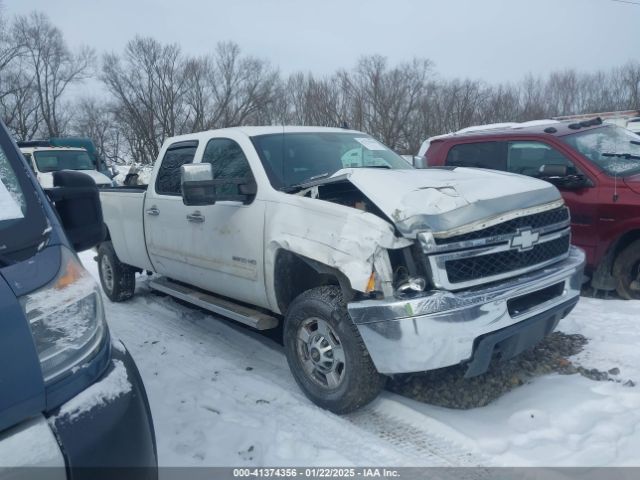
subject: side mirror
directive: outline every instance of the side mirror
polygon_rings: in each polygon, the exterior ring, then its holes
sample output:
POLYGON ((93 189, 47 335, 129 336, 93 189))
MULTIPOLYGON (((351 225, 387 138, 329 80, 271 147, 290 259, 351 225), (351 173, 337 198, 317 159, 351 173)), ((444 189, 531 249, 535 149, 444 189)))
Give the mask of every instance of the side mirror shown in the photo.
POLYGON ((246 203, 250 202, 257 192, 257 184, 253 178, 233 178, 213 179, 212 165, 208 163, 201 163, 199 164, 186 164, 181 167, 181 183, 183 203, 190 206, 202 206, 215 204, 218 201, 234 201, 246 203))
POLYGON ((590 180, 584 174, 570 174, 566 165, 561 165, 554 164, 550 165, 542 165, 539 170, 539 178, 549 182, 560 188, 569 189, 579 189, 593 186, 590 180))
POLYGON ((97 245, 105 239, 106 235, 98 189, 94 181, 90 176, 80 172, 64 170, 53 172, 53 182, 54 188, 46 189, 46 193, 53 203, 68 237, 76 251, 84 251, 97 245))
POLYGON ((214 204, 216 200, 216 194, 211 163, 200 163, 198 164, 186 164, 181 167, 181 184, 183 203, 190 206, 201 206, 214 204))
POLYGON ((413 159, 413 166, 418 169, 424 169, 428 167, 426 157, 424 156, 414 156, 413 159))

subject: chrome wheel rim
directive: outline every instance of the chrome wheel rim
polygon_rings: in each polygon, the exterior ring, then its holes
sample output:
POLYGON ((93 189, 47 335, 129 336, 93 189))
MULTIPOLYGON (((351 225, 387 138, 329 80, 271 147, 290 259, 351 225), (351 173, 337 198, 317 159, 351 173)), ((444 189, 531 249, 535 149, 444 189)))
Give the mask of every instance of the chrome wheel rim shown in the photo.
POLYGON ((111 292, 113 291, 114 279, 113 269, 110 261, 107 256, 103 256, 101 260, 100 266, 102 275, 102 278, 105 289, 111 292))
POLYGON ((346 369, 344 350, 340 339, 333 328, 323 319, 313 317, 303 321, 297 332, 297 354, 305 372, 315 383, 324 388, 331 389, 337 388, 344 380, 346 369))

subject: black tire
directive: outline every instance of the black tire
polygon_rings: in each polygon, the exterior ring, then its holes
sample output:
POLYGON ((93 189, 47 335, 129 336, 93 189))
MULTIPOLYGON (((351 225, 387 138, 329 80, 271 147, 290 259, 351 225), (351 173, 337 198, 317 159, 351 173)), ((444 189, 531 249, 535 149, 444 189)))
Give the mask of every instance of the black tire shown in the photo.
MULTIPOLYGON (((384 386, 386 378, 377 371, 358 331, 347 312, 340 288, 336 286, 324 286, 311 289, 298 296, 291 304, 286 314, 283 333, 285 352, 290 369, 297 383, 308 398, 319 406, 337 414, 344 414, 355 410, 369 403, 377 396, 384 386), (311 351, 307 344, 297 337, 302 330, 312 329, 315 321, 317 328, 321 319, 324 330, 329 326, 330 338, 335 349, 330 349, 335 371, 326 376, 318 371, 310 372, 309 365, 313 365, 311 351), (333 380, 337 375, 341 379, 336 385, 328 386, 330 375, 333 380), (334 352, 342 352, 334 358, 334 352), (343 362, 338 361, 337 357, 344 358, 343 362)), ((317 333, 320 327, 313 338, 323 337, 317 333)))
POLYGON ((98 251, 98 267, 102 288, 108 298, 114 302, 123 302, 133 297, 135 290, 135 272, 134 268, 121 262, 118 258, 111 242, 107 241, 100 244, 98 251))
POLYGON ((636 299, 640 299, 640 240, 636 240, 619 253, 614 263, 613 270, 613 276, 616 281, 616 290, 619 296, 625 299, 631 300, 636 299))

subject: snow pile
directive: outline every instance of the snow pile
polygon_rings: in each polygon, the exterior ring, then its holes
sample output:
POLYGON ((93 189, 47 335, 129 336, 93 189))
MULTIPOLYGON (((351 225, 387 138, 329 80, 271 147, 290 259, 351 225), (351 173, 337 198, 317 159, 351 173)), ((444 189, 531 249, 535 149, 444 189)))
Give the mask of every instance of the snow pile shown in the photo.
POLYGON ((138 174, 138 185, 148 185, 151 175, 153 169, 153 165, 147 165, 139 164, 135 163, 130 165, 116 165, 115 167, 118 173, 113 179, 120 185, 124 185, 124 182, 127 175, 133 168, 137 170, 138 174))
POLYGON ((114 368, 106 377, 85 390, 62 406, 56 418, 58 420, 62 420, 72 421, 84 414, 97 407, 104 405, 129 392, 132 387, 129 382, 125 365, 119 360, 113 360, 114 368))

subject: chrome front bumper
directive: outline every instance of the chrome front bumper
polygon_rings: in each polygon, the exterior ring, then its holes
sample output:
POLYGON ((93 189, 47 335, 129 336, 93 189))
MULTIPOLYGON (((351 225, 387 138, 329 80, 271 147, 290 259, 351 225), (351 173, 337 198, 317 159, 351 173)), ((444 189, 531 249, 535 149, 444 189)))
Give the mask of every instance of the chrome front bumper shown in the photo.
POLYGON ((568 258, 545 268, 488 287, 458 292, 440 291, 431 291, 410 299, 368 300, 348 304, 348 310, 364 341, 375 365, 380 373, 389 374, 425 371, 458 364, 470 360, 473 354, 475 341, 478 337, 508 327, 535 316, 544 317, 544 313, 577 298, 580 294, 585 260, 584 252, 572 246, 568 258), (562 294, 519 312, 511 314, 508 301, 537 292, 562 283, 562 294))

